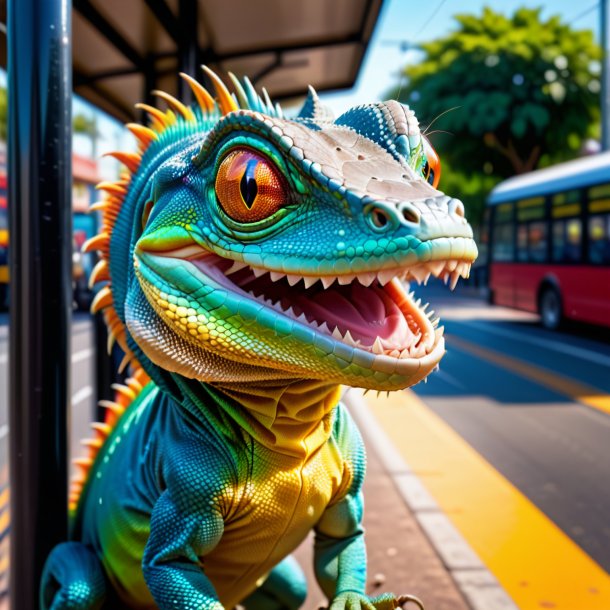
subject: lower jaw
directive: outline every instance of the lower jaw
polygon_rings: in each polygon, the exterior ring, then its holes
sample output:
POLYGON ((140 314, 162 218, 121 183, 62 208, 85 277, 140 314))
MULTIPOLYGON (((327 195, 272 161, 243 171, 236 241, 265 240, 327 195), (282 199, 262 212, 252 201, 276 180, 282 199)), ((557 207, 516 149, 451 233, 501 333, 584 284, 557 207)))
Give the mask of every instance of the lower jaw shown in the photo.
MULTIPOLYGON (((352 351, 353 360, 349 363, 347 351, 345 360, 331 356, 333 349, 330 337, 316 336, 313 342, 306 343, 295 338, 299 331, 281 333, 271 325, 244 319, 240 332, 247 335, 243 338, 259 346, 260 354, 256 351, 237 353, 222 349, 193 335, 187 324, 176 323, 175 317, 168 317, 168 309, 160 303, 162 293, 138 272, 140 285, 148 303, 161 322, 151 334, 151 323, 143 324, 134 315, 128 328, 152 362, 173 373, 206 382, 254 382, 284 379, 318 379, 340 384, 369 389, 387 391, 403 389, 421 381, 436 367, 444 353, 444 342, 441 336, 429 354, 419 358, 402 360, 383 355, 376 355, 360 350, 352 351)), ((238 315, 239 302, 234 294, 237 306, 228 310, 226 318, 238 315)), ((210 308, 198 303, 192 303, 205 308, 207 319, 211 318, 210 308)), ((274 312, 270 311, 268 315, 272 324, 274 312)))

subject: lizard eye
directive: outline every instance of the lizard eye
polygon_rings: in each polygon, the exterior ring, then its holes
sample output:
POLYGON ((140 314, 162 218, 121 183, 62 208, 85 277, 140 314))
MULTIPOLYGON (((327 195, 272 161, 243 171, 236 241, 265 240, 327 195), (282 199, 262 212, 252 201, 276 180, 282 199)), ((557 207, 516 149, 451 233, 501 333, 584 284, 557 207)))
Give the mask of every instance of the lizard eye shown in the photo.
POLYGON ((228 153, 219 166, 216 178, 215 189, 218 201, 223 210, 229 217, 238 222, 247 223, 259 221, 269 217, 280 209, 286 200, 287 196, 285 183, 278 171, 269 160, 253 151, 244 148, 234 150, 228 153))
POLYGON ((440 179, 441 171, 441 167, 440 158, 426 137, 422 136, 424 145, 424 151, 426 160, 422 171, 425 180, 435 188, 437 187, 440 179))

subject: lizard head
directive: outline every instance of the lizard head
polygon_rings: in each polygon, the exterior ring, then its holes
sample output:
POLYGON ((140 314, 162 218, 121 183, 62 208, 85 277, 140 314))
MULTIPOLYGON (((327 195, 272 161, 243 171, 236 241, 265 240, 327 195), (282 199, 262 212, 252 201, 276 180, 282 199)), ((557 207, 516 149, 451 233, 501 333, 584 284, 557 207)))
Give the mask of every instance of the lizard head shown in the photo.
POLYGON ((166 94, 160 94, 171 107, 165 111, 141 105, 151 116, 151 128, 133 124, 128 126, 141 143, 139 153, 113 153, 131 172, 118 182, 99 185, 110 194, 93 208, 103 211, 102 232, 87 242, 85 250, 98 250, 103 255, 90 280, 107 282, 95 298, 91 311, 103 310, 112 342, 116 339, 126 353, 125 362, 140 363, 148 374, 167 387, 173 377, 220 383, 310 379, 380 390, 402 389, 421 381, 437 366, 445 351, 442 327, 407 287, 435 275, 455 284, 460 276, 467 276, 477 253, 461 202, 436 190, 441 166, 410 108, 393 101, 356 107, 334 121, 323 108, 312 89, 299 116, 286 120, 278 107, 256 93, 247 79, 234 81, 237 97, 232 96, 214 73, 207 72, 216 87, 218 102, 194 80, 186 76, 200 105, 190 109, 166 94))
POLYGON ((312 90, 299 117, 286 119, 248 91, 238 91, 247 102, 218 118, 211 129, 188 138, 163 159, 141 188, 132 237, 131 259, 136 279, 127 286, 125 317, 129 333, 146 357, 164 370, 202 381, 250 381, 274 379, 320 379, 347 385, 382 390, 401 389, 421 381, 437 366, 445 351, 442 329, 406 285, 426 281, 430 275, 444 278, 455 284, 459 276, 466 277, 477 252, 461 202, 436 190, 441 168, 437 156, 421 132, 412 110, 394 101, 354 108, 333 121, 322 109, 312 90))

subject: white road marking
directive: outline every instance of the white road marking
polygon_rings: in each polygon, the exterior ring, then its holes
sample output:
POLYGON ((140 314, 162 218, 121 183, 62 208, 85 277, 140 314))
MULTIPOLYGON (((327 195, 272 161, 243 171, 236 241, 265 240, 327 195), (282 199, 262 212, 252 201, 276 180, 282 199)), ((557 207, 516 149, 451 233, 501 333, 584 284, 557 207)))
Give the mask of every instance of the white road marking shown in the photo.
POLYGON ((516 329, 513 331, 475 322, 469 322, 468 324, 478 329, 487 333, 510 338, 518 342, 527 343, 538 346, 544 346, 557 352, 580 358, 596 364, 610 366, 610 357, 586 348, 578 347, 574 345, 551 339, 547 339, 536 335, 528 335, 523 332, 516 329))
MULTIPOLYGON (((91 357, 94 353, 92 348, 87 348, 72 354, 71 361, 73 365, 77 363, 85 360, 91 357)), ((6 364, 8 361, 8 354, 4 353, 5 354, 0 354, 0 364, 6 364)))
POLYGON ((93 392, 92 386, 85 386, 77 391, 72 397, 72 408, 78 404, 83 401, 92 396, 93 392))
POLYGON ((459 382, 456 378, 445 371, 441 369, 433 373, 433 377, 436 377, 447 383, 452 386, 460 390, 466 390, 466 386, 459 382))
POLYGON ((73 364, 80 362, 89 358, 93 355, 93 348, 87 348, 82 350, 81 350, 72 354, 71 360, 73 364))

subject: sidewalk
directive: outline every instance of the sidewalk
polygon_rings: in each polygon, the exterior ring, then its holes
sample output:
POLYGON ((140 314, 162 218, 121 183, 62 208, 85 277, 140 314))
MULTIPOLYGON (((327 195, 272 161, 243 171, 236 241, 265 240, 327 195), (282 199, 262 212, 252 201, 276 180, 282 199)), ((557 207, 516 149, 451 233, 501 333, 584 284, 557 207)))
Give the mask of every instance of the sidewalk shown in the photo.
MULTIPOLYGON (((358 422, 367 446, 368 464, 364 487, 365 507, 365 522, 368 557, 368 579, 367 594, 376 595, 389 591, 399 595, 409 593, 418 597, 423 601, 427 610, 470 610, 467 604, 434 548, 400 495, 390 475, 373 445, 372 439, 367 434, 367 427, 358 422)), ((308 539, 296 552, 296 556, 306 572, 310 586, 307 601, 302 610, 315 610, 327 604, 315 581, 312 568, 313 556, 312 551, 313 541, 308 539)), ((408 604, 407 609, 415 607, 408 604)))

